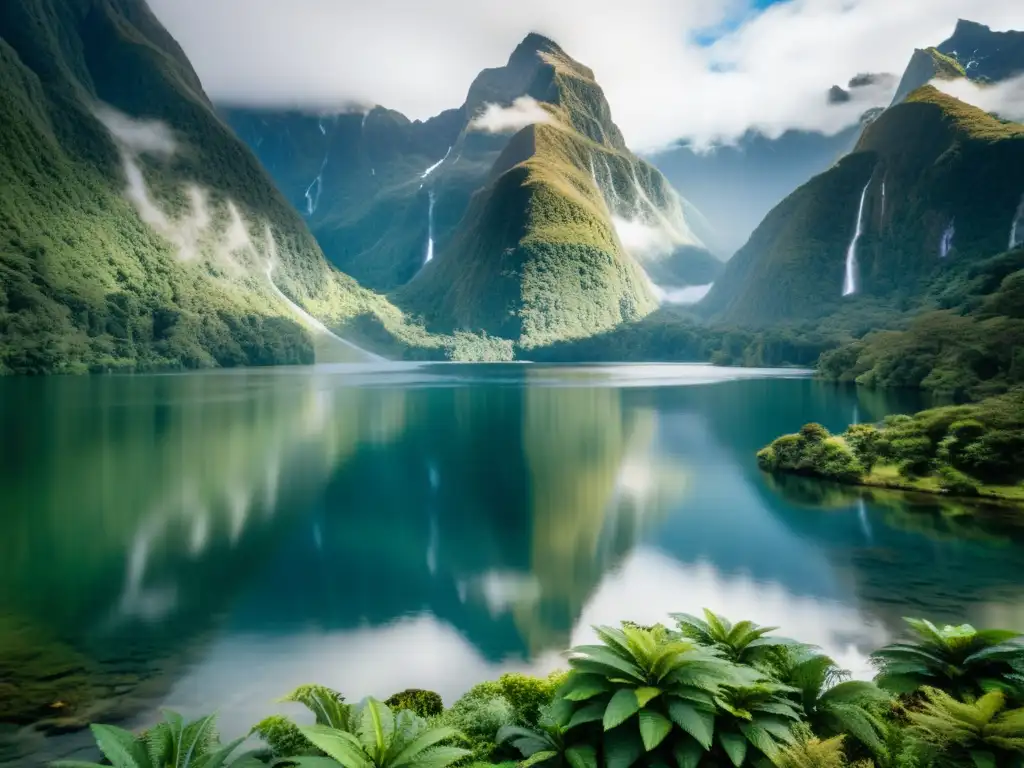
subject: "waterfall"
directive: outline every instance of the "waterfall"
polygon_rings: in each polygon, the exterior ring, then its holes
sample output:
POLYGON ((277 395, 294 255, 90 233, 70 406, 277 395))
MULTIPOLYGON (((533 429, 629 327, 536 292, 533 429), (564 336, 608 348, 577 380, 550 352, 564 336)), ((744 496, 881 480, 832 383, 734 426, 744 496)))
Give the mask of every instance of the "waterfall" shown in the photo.
POLYGON ((886 182, 884 178, 881 187, 881 223, 884 224, 885 217, 886 201, 886 182))
POLYGON ((428 217, 428 238, 424 264, 428 263, 433 259, 434 253, 434 214, 435 196, 433 190, 429 190, 428 217))
POLYGON ((318 206, 323 187, 323 175, 329 159, 329 146, 326 151, 317 176, 309 186, 305 193, 305 197, 307 204, 307 215, 312 216, 315 212, 318 206))
POLYGON ((439 167, 443 164, 450 154, 452 147, 451 145, 447 151, 445 155, 437 162, 430 166, 425 170, 421 176, 421 179, 425 179, 439 167))
POLYGON ((848 248, 846 256, 845 275, 842 295, 847 296, 856 293, 858 289, 857 278, 857 246, 863 232, 863 217, 867 193, 870 185, 870 178, 862 191, 858 211, 855 232, 848 248))
POLYGON ((946 258, 952 249, 954 236, 955 236, 955 219, 950 222, 942 235, 940 243, 940 258, 946 258))
POLYGON ((1013 250, 1024 245, 1024 196, 1023 194, 1020 203, 1016 211, 1014 219, 1012 223, 1009 242, 1008 250, 1013 250))

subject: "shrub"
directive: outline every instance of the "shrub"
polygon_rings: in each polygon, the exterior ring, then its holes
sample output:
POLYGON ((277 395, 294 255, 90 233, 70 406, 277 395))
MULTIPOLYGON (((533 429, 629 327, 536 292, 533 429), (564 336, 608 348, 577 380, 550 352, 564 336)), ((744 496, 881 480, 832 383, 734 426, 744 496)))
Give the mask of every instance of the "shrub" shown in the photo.
POLYGON ((828 430, 820 424, 816 423, 808 423, 803 426, 799 433, 800 437, 809 442, 819 442, 825 440, 831 436, 828 430))
POLYGON ((943 464, 937 471, 940 486, 949 493, 958 496, 975 496, 979 494, 980 484, 971 477, 949 465, 943 464))
POLYGON ((394 710, 409 710, 422 717, 427 718, 441 714, 444 708, 441 696, 433 691, 418 689, 408 689, 388 697, 385 703, 394 710))
POLYGON ((959 460, 959 466, 976 476, 990 482, 1017 482, 1024 474, 1024 431, 996 430, 983 435, 965 449, 959 460))
POLYGON ((778 457, 775 450, 771 445, 760 450, 757 454, 757 459, 758 465, 763 471, 772 472, 776 471, 779 466, 778 457))
POLYGON ((439 720, 441 724, 455 729, 461 733, 463 745, 471 751, 475 760, 490 761, 496 752, 496 739, 499 729, 506 726, 515 725, 515 712, 511 704, 500 693, 500 687, 494 681, 477 685, 440 716, 439 720))
POLYGON ((868 424, 858 424, 850 426, 843 437, 866 472, 870 472, 873 467, 884 455, 889 453, 890 447, 880 431, 875 426, 868 424))

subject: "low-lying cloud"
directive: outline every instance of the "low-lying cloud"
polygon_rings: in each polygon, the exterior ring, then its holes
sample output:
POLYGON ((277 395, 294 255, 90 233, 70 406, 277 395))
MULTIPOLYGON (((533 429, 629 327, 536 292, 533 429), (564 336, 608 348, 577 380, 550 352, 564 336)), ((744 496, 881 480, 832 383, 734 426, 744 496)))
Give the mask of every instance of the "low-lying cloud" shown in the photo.
POLYGON ((471 129, 492 133, 503 133, 517 131, 529 125, 552 122, 552 115, 534 99, 528 96, 516 98, 511 106, 505 107, 495 103, 487 103, 484 108, 472 121, 470 125, 471 129))
POLYGON ((825 93, 862 71, 902 73, 914 49, 934 45, 950 36, 959 16, 1005 30, 1020 25, 1020 0, 785 0, 762 10, 754 0, 633 0, 625 10, 619 0, 439 0, 415 4, 404 0, 291 0, 150 0, 150 5, 187 52, 211 96, 220 102, 330 109, 349 103, 377 103, 421 120, 462 104, 472 79, 484 68, 502 64, 527 33, 534 30, 555 39, 569 54, 593 69, 609 100, 615 118, 632 149, 653 150, 684 138, 697 146, 734 141, 752 128, 773 137, 791 128, 834 133, 855 123, 867 108, 887 105, 884 94, 829 106, 825 93))
POLYGON ((1007 120, 1024 123, 1024 73, 1011 79, 993 84, 981 84, 961 78, 952 80, 935 79, 931 84, 940 90, 960 100, 1007 120))

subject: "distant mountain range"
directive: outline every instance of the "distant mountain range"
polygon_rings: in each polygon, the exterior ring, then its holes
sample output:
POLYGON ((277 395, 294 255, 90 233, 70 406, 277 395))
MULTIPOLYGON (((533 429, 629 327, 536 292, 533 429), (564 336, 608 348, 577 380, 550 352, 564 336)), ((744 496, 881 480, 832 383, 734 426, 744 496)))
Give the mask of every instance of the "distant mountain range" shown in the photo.
POLYGON ((734 323, 757 325, 820 317, 871 296, 895 307, 908 307, 920 299, 929 281, 951 263, 993 255, 1008 249, 1024 191, 1024 125, 999 119, 926 85, 933 80, 963 77, 969 69, 952 56, 958 48, 971 47, 970 71, 980 79, 1001 79, 1024 71, 1024 32, 994 33, 980 25, 961 21, 953 37, 937 48, 915 51, 892 106, 865 128, 853 151, 828 170, 808 181, 774 207, 733 259, 700 308, 711 317, 734 323), (976 62, 992 62, 986 69, 976 62))
POLYGON ((341 269, 375 290, 394 291, 398 304, 426 319, 428 330, 480 330, 530 346, 587 334, 647 315, 662 300, 695 302, 723 268, 700 238, 708 227, 653 166, 631 154, 612 119, 608 103, 589 69, 570 58, 556 43, 532 34, 520 44, 503 67, 485 70, 473 82, 463 105, 422 123, 378 107, 362 114, 322 116, 235 109, 224 109, 224 116, 264 162, 293 204, 303 213, 329 258, 341 269))
MULTIPOLYGON (((182 50, 141 0, 10 0, 0 13, 0 374, 169 369, 373 359, 373 353, 408 359, 557 358, 564 346, 620 329, 685 347, 698 359, 748 359, 721 326, 755 329, 831 316, 872 302, 896 312, 917 307, 944 267, 997 253, 1024 240, 1024 126, 997 119, 927 85, 936 79, 970 78, 981 87, 1024 72, 1024 35, 961 21, 949 41, 913 54, 890 109, 867 111, 861 124, 833 137, 791 132, 773 140, 751 132, 736 146, 701 155, 684 148, 654 158, 667 174, 629 150, 593 72, 544 36, 529 34, 502 66, 484 70, 472 81, 463 104, 422 123, 380 106, 339 115, 213 107, 182 50), (696 333, 682 327, 702 315, 711 321, 696 333), (720 258, 753 231, 726 266, 720 258)), ((844 104, 864 88, 890 87, 895 78, 874 73, 822 92, 823 100, 844 104)), ((807 343, 777 345, 808 356, 807 343)), ((658 359, 678 357, 680 350, 658 349, 658 359)))
MULTIPOLYGON (((706 215, 714 234, 709 237, 727 257, 741 247, 772 208, 791 192, 814 176, 826 170, 854 148, 864 126, 878 115, 877 109, 865 113, 862 123, 830 136, 815 132, 790 130, 773 139, 755 131, 748 132, 734 145, 723 145, 704 152, 684 147, 656 154, 649 158, 690 201, 706 215)), ((961 19, 950 38, 933 48, 915 51, 894 93, 892 104, 898 103, 913 91, 935 78, 965 76, 977 81, 1001 80, 1021 71, 1024 33, 1016 32, 994 32, 984 25, 961 19)), ((829 93, 829 101, 842 102, 864 80, 862 76, 853 78, 846 89, 835 86, 829 93)), ((880 75, 884 82, 895 81, 890 76, 880 75)))

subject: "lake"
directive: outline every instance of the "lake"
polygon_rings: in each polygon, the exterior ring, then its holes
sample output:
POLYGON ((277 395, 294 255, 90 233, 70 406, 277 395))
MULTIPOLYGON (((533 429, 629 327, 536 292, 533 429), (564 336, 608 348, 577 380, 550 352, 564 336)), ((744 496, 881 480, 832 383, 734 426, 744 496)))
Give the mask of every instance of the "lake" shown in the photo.
POLYGON ((275 700, 303 682, 319 682, 341 690, 351 700, 417 686, 437 690, 449 704, 471 685, 510 669, 544 673, 563 665, 561 651, 588 638, 591 625, 630 619, 647 624, 708 607, 729 617, 779 625, 785 634, 820 645, 858 675, 868 675, 865 654, 899 634, 902 615, 1024 630, 1024 558, 1016 529, 996 516, 976 523, 952 503, 765 476, 756 467, 754 452, 778 435, 815 420, 834 430, 922 407, 919 397, 835 387, 797 373, 678 365, 541 366, 529 365, 388 364, 150 376, 0 380, 0 500, 0 763, 29 766, 82 752, 90 737, 76 726, 89 718, 143 727, 165 706, 193 715, 218 710, 225 737, 240 735, 265 715, 284 710, 275 700))

